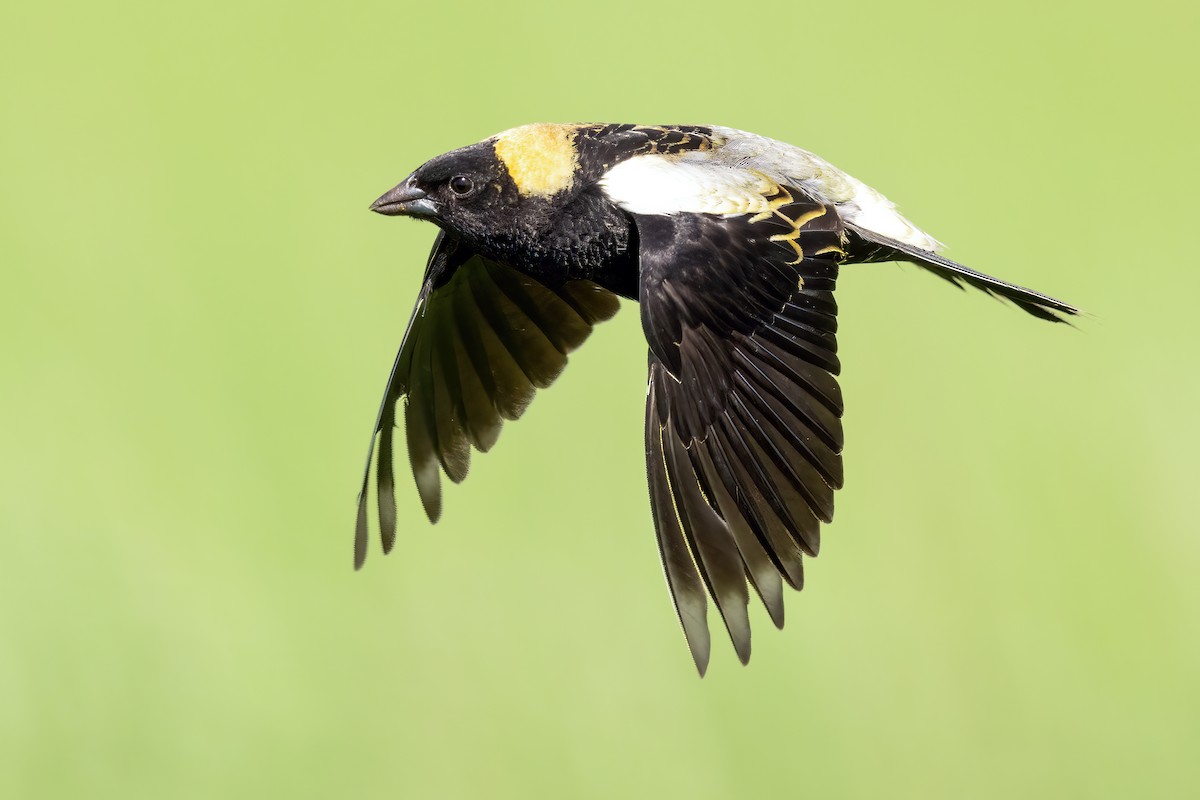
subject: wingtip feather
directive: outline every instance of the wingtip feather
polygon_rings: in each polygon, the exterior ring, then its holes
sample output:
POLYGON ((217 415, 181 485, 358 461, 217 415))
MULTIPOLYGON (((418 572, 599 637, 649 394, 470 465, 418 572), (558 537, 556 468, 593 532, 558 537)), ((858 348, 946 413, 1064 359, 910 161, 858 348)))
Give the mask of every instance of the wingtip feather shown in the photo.
POLYGON ((361 569, 365 562, 367 552, 368 530, 366 503, 366 490, 365 485, 358 497, 354 544, 354 567, 356 571, 361 569))

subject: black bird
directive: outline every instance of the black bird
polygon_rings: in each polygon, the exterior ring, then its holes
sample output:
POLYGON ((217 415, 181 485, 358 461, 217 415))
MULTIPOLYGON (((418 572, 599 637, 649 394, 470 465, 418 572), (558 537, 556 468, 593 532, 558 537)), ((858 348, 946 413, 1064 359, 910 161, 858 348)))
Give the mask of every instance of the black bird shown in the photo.
MULTIPOLYGON (((434 523, 441 514, 440 472, 459 483, 467 474, 471 448, 486 451, 496 443, 502 420, 521 416, 538 388, 549 386, 596 325, 617 313, 619 297, 638 301, 649 353, 645 440, 651 507, 665 574, 690 650, 702 676, 709 662, 707 596, 713 597, 741 662, 749 660, 748 585, 755 589, 777 627, 785 622, 781 580, 797 590, 804 584, 802 558, 818 554, 820 525, 832 520, 834 491, 843 484, 842 396, 837 381, 835 282, 843 264, 907 260, 957 285, 966 284, 1010 301, 1037 318, 1058 322, 1080 311, 1058 300, 968 269, 935 253, 940 244, 902 217, 884 196, 810 152, 767 138, 725 127, 610 124, 531 124, 434 158, 370 206, 376 213, 426 218, 441 228, 376 421, 378 512, 383 551, 388 553, 395 541, 393 441, 397 403, 402 397, 410 462, 424 509, 434 523)), ((361 567, 367 551, 370 450, 356 514, 355 567, 361 567)))

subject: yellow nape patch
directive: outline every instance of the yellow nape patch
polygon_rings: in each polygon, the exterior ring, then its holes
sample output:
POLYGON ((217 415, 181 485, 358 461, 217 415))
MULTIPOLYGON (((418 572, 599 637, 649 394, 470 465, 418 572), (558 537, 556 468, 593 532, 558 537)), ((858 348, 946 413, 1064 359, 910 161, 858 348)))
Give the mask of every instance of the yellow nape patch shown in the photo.
POLYGON ((495 142, 495 151, 522 195, 549 197, 569 188, 573 182, 579 154, 572 141, 579 126, 539 123, 515 128, 497 135, 495 142))

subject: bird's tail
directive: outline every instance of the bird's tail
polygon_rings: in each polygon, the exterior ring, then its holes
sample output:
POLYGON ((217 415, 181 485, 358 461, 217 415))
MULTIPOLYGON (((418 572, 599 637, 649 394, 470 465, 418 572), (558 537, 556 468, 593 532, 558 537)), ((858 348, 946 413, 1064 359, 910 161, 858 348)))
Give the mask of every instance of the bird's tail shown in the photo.
POLYGON ((863 262, 895 261, 900 260, 912 262, 961 288, 965 284, 1010 301, 1033 316, 1053 322, 1066 322, 1068 317, 1082 314, 1080 309, 1064 302, 1040 293, 973 270, 930 251, 913 246, 850 224, 851 241, 851 260, 863 262))

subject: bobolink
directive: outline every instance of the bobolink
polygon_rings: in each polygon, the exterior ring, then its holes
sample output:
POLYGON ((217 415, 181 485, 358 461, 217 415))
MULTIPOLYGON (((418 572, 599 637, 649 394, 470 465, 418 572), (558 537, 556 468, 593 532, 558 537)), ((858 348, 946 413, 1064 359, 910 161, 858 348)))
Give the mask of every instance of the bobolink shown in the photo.
MULTIPOLYGON (((767 138, 726 127, 533 124, 433 158, 370 206, 376 213, 426 218, 440 227, 419 296, 393 368, 376 424, 378 514, 384 553, 394 545, 396 522, 392 454, 397 401, 403 396, 407 445, 418 492, 431 522, 441 516, 440 471, 456 483, 466 478, 471 448, 487 452, 497 440, 502 420, 521 417, 536 389, 549 386, 596 325, 617 313, 619 296, 638 302, 649 353, 645 440, 650 499, 665 576, 695 663, 703 675, 710 653, 706 595, 713 597, 741 662, 749 660, 748 584, 755 588, 776 627, 785 622, 781 580, 798 590, 803 584, 802 557, 818 555, 820 525, 833 519, 833 492, 843 484, 842 396, 837 381, 835 281, 842 264, 909 261, 955 284, 967 284, 1011 301, 1035 317, 1056 322, 1079 312, 1069 304, 974 271, 937 255, 938 242, 906 220, 884 196, 810 152, 767 138)), ((369 454, 357 511, 354 565, 361 566, 367 553, 369 454)))

